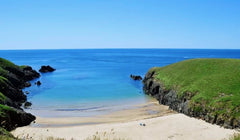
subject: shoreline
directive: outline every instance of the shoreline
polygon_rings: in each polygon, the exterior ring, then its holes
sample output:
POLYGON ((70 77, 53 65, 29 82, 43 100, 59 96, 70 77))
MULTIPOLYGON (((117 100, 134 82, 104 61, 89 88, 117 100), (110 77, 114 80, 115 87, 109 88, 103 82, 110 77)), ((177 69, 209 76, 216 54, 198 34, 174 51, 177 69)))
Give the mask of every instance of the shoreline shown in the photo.
POLYGON ((183 114, 176 113, 176 112, 168 109, 168 106, 161 105, 160 106, 157 101, 154 102, 150 102, 146 104, 140 105, 139 104, 139 108, 120 111, 105 115, 94 117, 87 117, 47 118, 43 118, 37 117, 36 123, 24 127, 20 127, 11 132, 14 136, 22 139, 31 140, 38 140, 50 138, 52 139, 77 140, 90 140, 99 138, 100 139, 109 139, 107 140, 118 139, 132 140, 136 139, 143 140, 147 139, 152 140, 166 139, 189 140, 195 139, 196 140, 210 140, 214 139, 218 140, 224 139, 228 140, 229 137, 238 132, 236 130, 226 129, 216 125, 211 124, 199 119, 189 117, 183 114), (152 114, 148 114, 149 109, 155 111, 160 111, 160 113, 152 114), (139 125, 141 124, 145 124, 147 126, 139 125))
POLYGON ((29 126, 36 127, 56 127, 75 126, 87 125, 104 124, 108 123, 125 122, 134 121, 144 119, 157 117, 162 116, 169 114, 173 114, 177 112, 167 109, 170 107, 163 105, 159 105, 158 101, 155 99, 150 100, 147 103, 135 105, 132 108, 128 109, 118 110, 120 111, 109 112, 108 114, 100 115, 89 117, 42 117, 36 116, 36 121, 29 126))

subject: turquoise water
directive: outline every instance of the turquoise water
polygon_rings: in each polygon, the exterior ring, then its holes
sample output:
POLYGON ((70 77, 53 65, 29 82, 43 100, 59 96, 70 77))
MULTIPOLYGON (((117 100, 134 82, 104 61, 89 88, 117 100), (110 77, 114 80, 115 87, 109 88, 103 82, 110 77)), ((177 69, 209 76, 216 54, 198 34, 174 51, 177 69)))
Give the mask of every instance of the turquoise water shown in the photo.
POLYGON ((32 87, 24 89, 25 91, 29 91, 28 100, 32 102, 32 108, 25 111, 27 111, 41 117, 55 117, 78 116, 91 116, 108 113, 113 111, 131 108, 135 105, 145 103, 149 101, 149 97, 142 92, 142 86, 141 81, 134 81, 128 77, 130 74, 134 74, 144 76, 148 69, 154 66, 163 66, 183 60, 193 58, 240 58, 240 50, 195 50, 173 49, 94 49, 90 50, 42 50, 0 51, 0 56, 8 59, 19 65, 31 65, 33 68, 38 70, 43 65, 50 65, 57 69, 52 73, 41 74, 41 78, 31 81, 33 83, 37 80, 43 82, 41 86, 32 85, 32 87))

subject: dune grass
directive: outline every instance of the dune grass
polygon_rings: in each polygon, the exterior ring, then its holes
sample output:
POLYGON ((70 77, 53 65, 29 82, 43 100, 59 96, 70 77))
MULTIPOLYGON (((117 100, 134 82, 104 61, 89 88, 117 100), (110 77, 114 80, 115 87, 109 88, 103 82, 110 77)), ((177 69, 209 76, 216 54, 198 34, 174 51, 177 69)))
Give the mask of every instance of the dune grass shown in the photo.
POLYGON ((0 140, 16 140, 18 139, 14 138, 14 136, 9 132, 3 128, 0 127, 0 140))
POLYGON ((150 70, 155 71, 155 75, 156 79, 163 83, 167 89, 175 89, 178 93, 179 98, 187 95, 191 97, 190 106, 197 111, 201 111, 204 109, 210 109, 214 114, 221 115, 225 117, 240 117, 240 59, 191 59, 159 68, 154 68, 150 70))
POLYGON ((52 137, 47 137, 46 140, 66 140, 63 138, 55 138, 51 136, 52 137))
POLYGON ((230 138, 229 140, 240 140, 240 134, 236 134, 231 137, 230 138))

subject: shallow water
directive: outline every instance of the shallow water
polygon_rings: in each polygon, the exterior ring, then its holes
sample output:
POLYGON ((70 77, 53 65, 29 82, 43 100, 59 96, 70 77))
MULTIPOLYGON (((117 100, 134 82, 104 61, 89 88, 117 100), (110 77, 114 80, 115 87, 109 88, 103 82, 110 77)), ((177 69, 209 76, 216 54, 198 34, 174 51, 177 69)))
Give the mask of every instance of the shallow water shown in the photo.
POLYGON ((64 117, 68 116, 72 117, 81 116, 93 116, 119 110, 130 108, 137 104, 146 103, 151 99, 142 92, 142 85, 140 81, 134 81, 128 77, 130 74, 134 74, 144 76, 148 69, 155 66, 163 66, 183 60, 194 58, 240 58, 240 50, 206 50, 172 49, 88 49, 84 50, 22 50, 0 51, 0 56, 10 60, 19 65, 31 65, 33 68, 38 70, 43 65, 50 65, 58 70, 52 73, 41 74, 40 78, 33 81, 32 87, 24 89, 30 92, 28 98, 33 104, 31 109, 25 110, 41 117, 64 117), (37 80, 41 80, 42 85, 38 87, 33 83, 37 80))

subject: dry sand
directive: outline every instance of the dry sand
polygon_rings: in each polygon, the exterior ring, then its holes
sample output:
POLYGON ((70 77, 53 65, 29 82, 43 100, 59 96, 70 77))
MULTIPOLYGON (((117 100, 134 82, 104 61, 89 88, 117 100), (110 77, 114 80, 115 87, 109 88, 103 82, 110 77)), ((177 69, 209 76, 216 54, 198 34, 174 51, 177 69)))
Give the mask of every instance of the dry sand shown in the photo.
POLYGON ((11 133, 18 138, 25 139, 44 140, 50 137, 59 138, 63 138, 67 140, 72 140, 70 139, 79 140, 125 140, 218 140, 227 139, 235 133, 239 133, 235 130, 225 129, 218 126, 210 124, 198 119, 192 118, 182 114, 178 114, 170 110, 169 111, 167 106, 160 105, 156 102, 149 102, 148 104, 142 105, 135 109, 119 111, 108 115, 101 116, 89 118, 37 118, 36 123, 29 126, 22 127, 18 128, 11 133), (145 124, 146 126, 140 125, 145 124))

